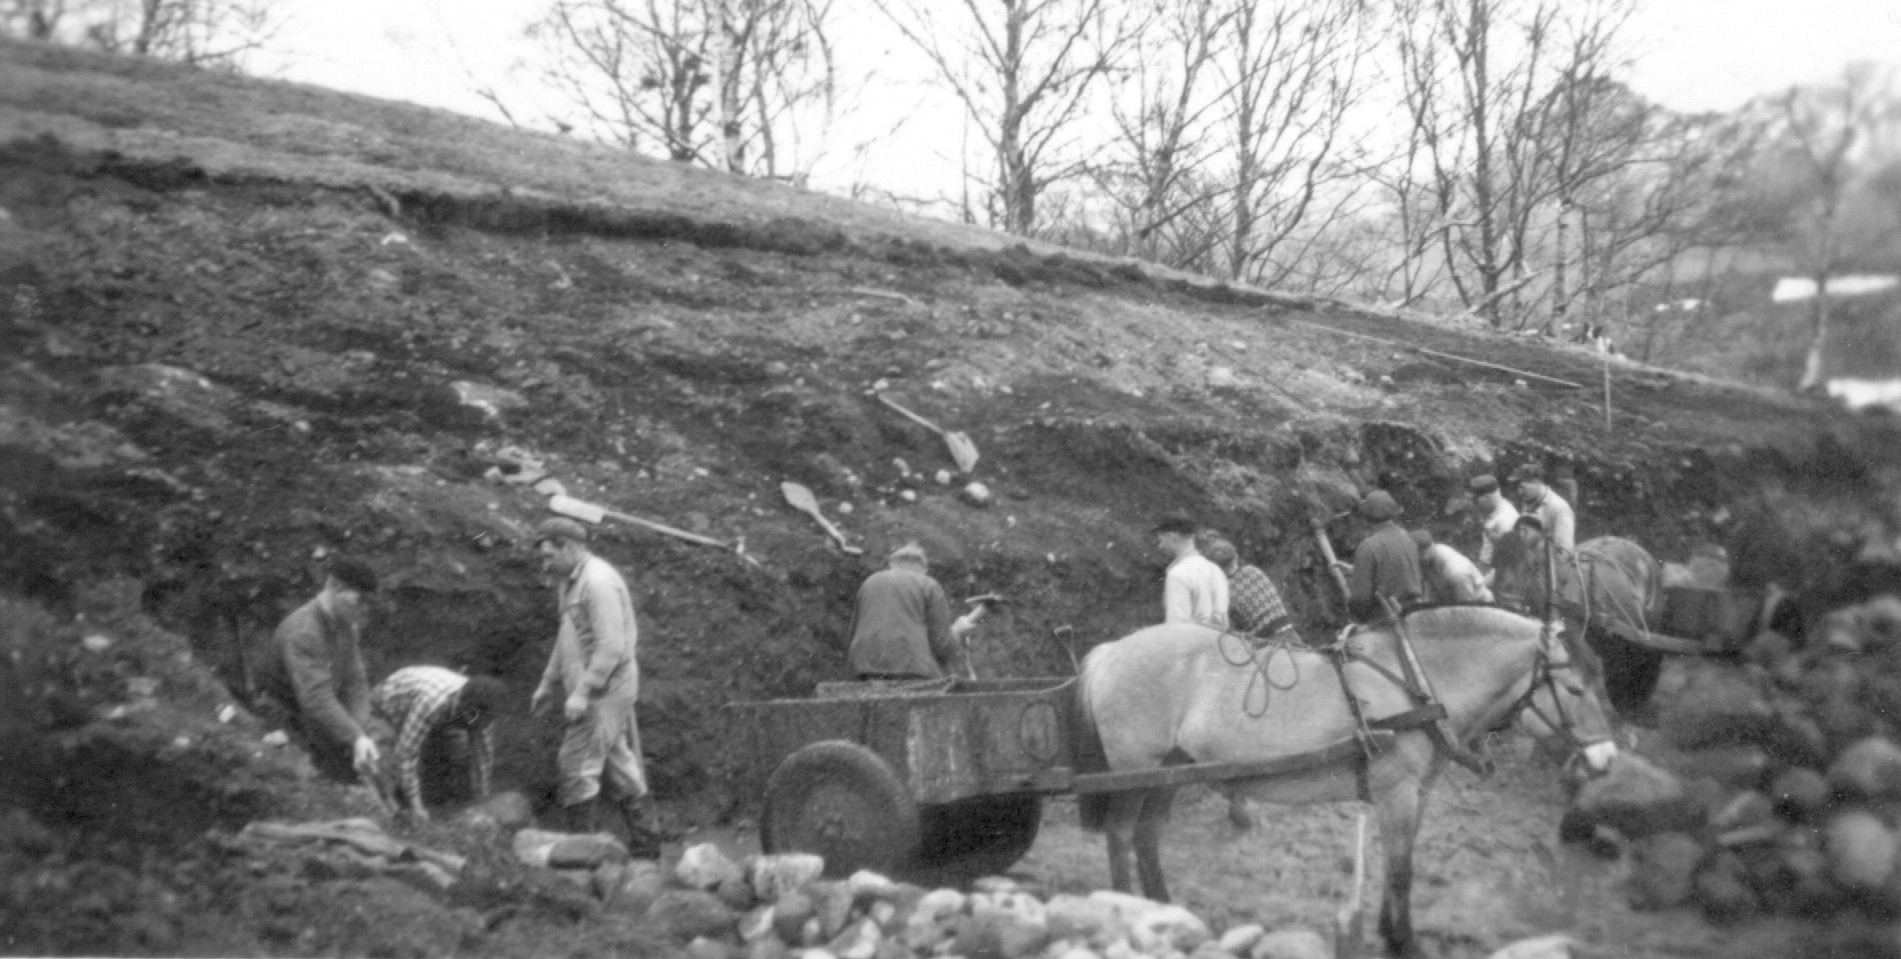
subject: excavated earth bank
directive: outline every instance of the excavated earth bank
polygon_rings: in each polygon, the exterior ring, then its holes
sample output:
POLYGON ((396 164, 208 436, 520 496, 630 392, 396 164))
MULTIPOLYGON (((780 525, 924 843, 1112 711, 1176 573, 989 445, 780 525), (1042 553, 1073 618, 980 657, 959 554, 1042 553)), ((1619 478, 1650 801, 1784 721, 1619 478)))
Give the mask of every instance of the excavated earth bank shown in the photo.
MULTIPOLYGON (((762 564, 625 528, 604 527, 599 550, 631 575, 642 610, 642 732, 665 815, 682 829, 744 820, 757 798, 737 789, 746 759, 722 747, 721 703, 809 694, 816 682, 846 677, 841 636, 853 591, 887 548, 916 538, 953 594, 1001 591, 1014 601, 974 650, 980 676, 1049 675, 1069 670, 1058 629, 1085 647, 1155 619, 1162 563, 1144 531, 1159 512, 1182 509, 1229 533, 1282 584, 1307 631, 1338 620, 1307 521, 1381 484, 1441 537, 1469 547, 1470 532, 1441 509, 1467 476, 1532 460, 1573 467, 1581 489, 1581 537, 1615 532, 1677 561, 1699 540, 1726 545, 1739 587, 1790 589, 1801 621, 1898 586, 1895 425, 1736 385, 1613 364, 1608 429, 1598 357, 1460 327, 1198 280, 866 209, 770 184, 743 183, 413 107, 10 43, 0 49, 0 583, 10 660, 0 666, 0 793, 52 831, 7 853, 36 850, 37 887, 8 886, 7 951, 406 953, 670 950, 630 918, 598 915, 475 836, 432 825, 425 836, 476 855, 481 877, 446 898, 379 878, 289 876, 231 858, 207 837, 261 816, 341 815, 363 801, 256 743, 262 728, 210 718, 245 681, 237 649, 309 594, 328 555, 363 556, 387 578, 366 651, 372 676, 421 660, 498 673, 526 694, 547 654, 554 619, 523 538, 546 502, 524 479, 543 469, 575 496, 746 545, 762 564), (930 477, 951 465, 939 439, 875 402, 878 388, 977 443, 994 503, 978 509, 930 477), (783 479, 806 483, 867 556, 844 556, 777 494, 783 479), (1534 376, 1442 360, 1413 346, 1479 359, 1534 376)), ((1506 784, 1458 786, 1435 852, 1543 875, 1574 920, 1615 899, 1555 845, 1558 789, 1535 756, 1506 784), (1495 858, 1478 841, 1504 818, 1495 858)), ((1268 828, 1237 848, 1245 863, 1187 883, 1202 909, 1239 914, 1251 884, 1281 883, 1310 908, 1331 892, 1335 812, 1278 845, 1268 828)), ((1058 888, 1100 883, 1095 852, 1059 805, 1025 868, 1058 888)), ((546 804, 554 730, 519 715, 504 724, 500 780, 546 804)), ((1661 942, 1629 911, 1584 924, 1606 949, 1731 948, 1687 914, 1661 942)), ((1461 956, 1500 942, 1427 925, 1442 949, 1461 956)), ((1184 834, 1230 843, 1211 812, 1184 834)))

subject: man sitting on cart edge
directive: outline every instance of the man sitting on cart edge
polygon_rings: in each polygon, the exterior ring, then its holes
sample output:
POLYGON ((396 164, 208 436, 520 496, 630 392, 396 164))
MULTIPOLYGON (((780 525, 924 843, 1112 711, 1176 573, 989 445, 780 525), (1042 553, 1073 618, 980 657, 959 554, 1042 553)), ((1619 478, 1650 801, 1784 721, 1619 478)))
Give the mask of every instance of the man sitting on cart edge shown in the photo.
POLYGON ((914 541, 894 549, 887 558, 887 568, 868 577, 858 592, 851 625, 849 663, 859 679, 936 679, 954 674, 951 665, 957 641, 975 622, 969 617, 952 622, 949 602, 942 586, 928 574, 928 554, 914 541))

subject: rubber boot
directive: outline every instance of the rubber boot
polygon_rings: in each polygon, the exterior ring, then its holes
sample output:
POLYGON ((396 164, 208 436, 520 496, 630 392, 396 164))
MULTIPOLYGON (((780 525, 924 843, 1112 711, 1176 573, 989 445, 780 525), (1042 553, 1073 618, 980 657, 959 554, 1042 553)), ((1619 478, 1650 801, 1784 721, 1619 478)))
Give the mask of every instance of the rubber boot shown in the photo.
POLYGON ((620 808, 627 834, 627 846, 631 857, 637 859, 658 860, 662 854, 660 833, 653 828, 650 808, 646 800, 624 800, 620 808))
POLYGON ((564 807, 567 832, 579 834, 590 834, 600 831, 598 816, 598 796, 564 807))

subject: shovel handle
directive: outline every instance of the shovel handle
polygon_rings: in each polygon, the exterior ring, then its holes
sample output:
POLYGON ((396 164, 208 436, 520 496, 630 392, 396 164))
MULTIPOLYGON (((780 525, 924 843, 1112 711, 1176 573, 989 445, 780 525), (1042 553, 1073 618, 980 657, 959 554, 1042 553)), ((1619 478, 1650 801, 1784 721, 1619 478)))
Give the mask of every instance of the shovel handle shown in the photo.
POLYGON ((850 555, 862 555, 864 549, 850 545, 845 535, 820 513, 814 511, 809 513, 812 517, 838 545, 842 551, 850 555))
POLYGON ((723 549, 731 549, 731 544, 712 538, 678 529, 667 525, 628 514, 607 510, 603 514, 615 520, 644 528, 654 532, 695 543, 723 549))
POLYGON ((877 397, 883 404, 911 420, 943 436, 944 431, 934 423, 896 403, 880 392, 877 397))

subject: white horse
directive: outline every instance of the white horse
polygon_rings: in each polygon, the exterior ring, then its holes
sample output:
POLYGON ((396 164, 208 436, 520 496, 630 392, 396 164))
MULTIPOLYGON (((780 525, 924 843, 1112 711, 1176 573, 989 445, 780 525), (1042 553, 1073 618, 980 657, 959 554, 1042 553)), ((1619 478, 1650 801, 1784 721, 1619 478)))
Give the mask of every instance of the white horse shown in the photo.
MULTIPOLYGON (((1311 752, 1354 738, 1358 727, 1328 654, 1304 648, 1275 648, 1272 663, 1236 657, 1234 638, 1195 624, 1164 624, 1097 647, 1083 661, 1078 694, 1086 728, 1095 729, 1109 770, 1141 770, 1186 762, 1222 763, 1272 759, 1311 752)), ((1612 728, 1595 693, 1594 658, 1574 651, 1539 622, 1494 606, 1450 606, 1419 609, 1403 619, 1420 666, 1446 710, 1445 737, 1457 749, 1529 708, 1539 722, 1526 721, 1536 736, 1565 736, 1595 770, 1606 766, 1616 751, 1612 728)), ((1376 804, 1386 855, 1386 879, 1379 929, 1388 947, 1401 956, 1420 956, 1411 928, 1412 851, 1424 801, 1449 756, 1426 727, 1416 725, 1399 731, 1391 746, 1368 762, 1358 755, 1307 771, 1221 783, 1227 793, 1289 806, 1366 799, 1376 804)), ((1133 850, 1143 895, 1168 900, 1157 851, 1175 788, 1161 787, 1084 798, 1084 825, 1106 831, 1113 886, 1131 892, 1128 856, 1133 850)), ((1368 629, 1349 637, 1345 673, 1367 722, 1404 713, 1421 704, 1401 683, 1406 674, 1393 628, 1368 629)))

